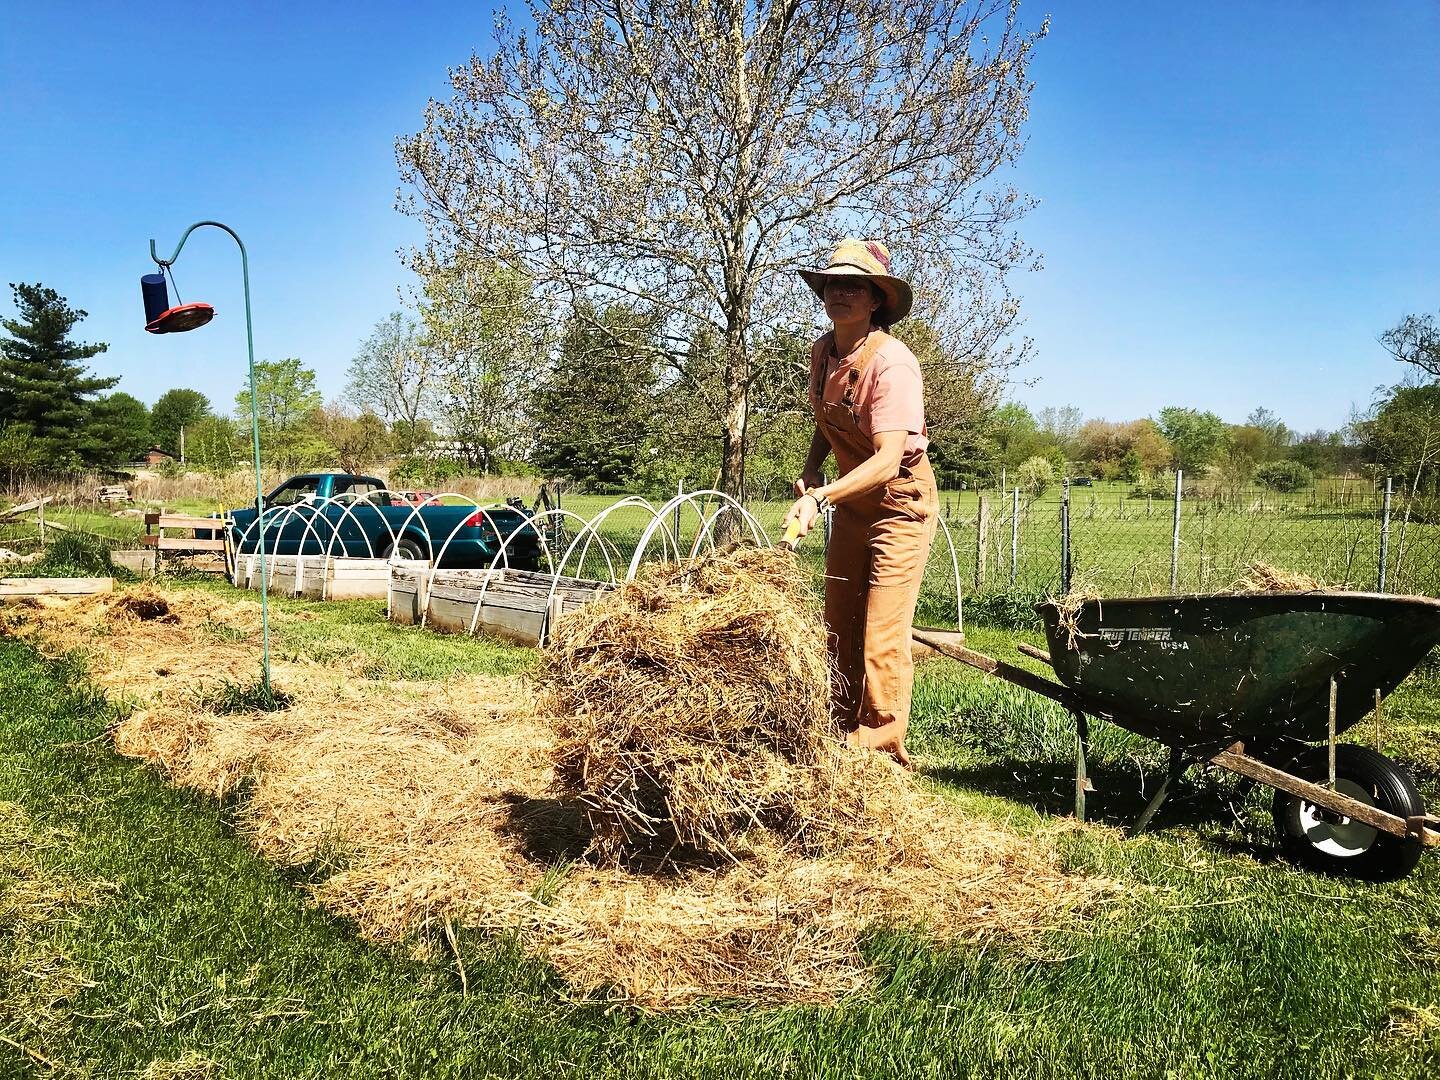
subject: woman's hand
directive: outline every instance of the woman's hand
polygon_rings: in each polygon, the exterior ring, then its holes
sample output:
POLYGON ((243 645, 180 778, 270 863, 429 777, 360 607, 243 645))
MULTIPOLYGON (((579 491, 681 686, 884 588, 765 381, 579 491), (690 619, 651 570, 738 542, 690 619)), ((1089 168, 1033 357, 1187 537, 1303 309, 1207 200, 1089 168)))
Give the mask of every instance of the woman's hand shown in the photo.
POLYGON ((813 527, 819 516, 819 508, 817 500, 812 495, 803 495, 794 502, 784 518, 783 525, 788 529, 792 522, 798 523, 798 530, 797 537, 804 537, 813 527))

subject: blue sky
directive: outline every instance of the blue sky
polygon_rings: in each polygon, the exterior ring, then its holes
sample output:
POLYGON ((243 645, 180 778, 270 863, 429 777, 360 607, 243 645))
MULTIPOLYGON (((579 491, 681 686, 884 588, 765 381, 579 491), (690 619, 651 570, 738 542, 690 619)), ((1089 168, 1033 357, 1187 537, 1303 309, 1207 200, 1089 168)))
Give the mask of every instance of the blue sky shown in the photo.
MULTIPOLYGON (((1053 11, 1052 35, 1037 48, 1028 147, 1013 179, 1041 201, 1021 231, 1044 258, 1045 270, 1014 278, 1037 350, 1013 395, 1031 406, 1076 404, 1088 415, 1127 420, 1175 403, 1212 409, 1233 422, 1265 404, 1295 428, 1336 427, 1400 371, 1374 339, 1407 312, 1440 311, 1440 5, 1426 0, 1357 4, 1316 0, 1257 4, 1076 3, 1027 6, 1027 19, 1053 11)), ((417 225, 395 211, 394 137, 417 129, 428 97, 446 94, 446 68, 487 47, 491 20, 485 5, 427 2, 399 6, 360 0, 346 4, 232 4, 177 10, 148 24, 133 4, 8 4, 0 37, 0 280, 45 282, 90 312, 80 336, 111 343, 93 367, 122 377, 121 388, 149 402, 171 386, 194 386, 225 407, 244 383, 244 327, 237 252, 223 233, 195 233, 175 268, 182 297, 212 301, 221 315, 201 333, 158 339, 143 334, 137 277, 148 270, 149 238, 167 255, 188 223, 213 216, 234 226, 249 246, 258 356, 297 356, 316 369, 327 397, 339 394, 353 349, 409 283, 396 251, 421 239, 417 225)))

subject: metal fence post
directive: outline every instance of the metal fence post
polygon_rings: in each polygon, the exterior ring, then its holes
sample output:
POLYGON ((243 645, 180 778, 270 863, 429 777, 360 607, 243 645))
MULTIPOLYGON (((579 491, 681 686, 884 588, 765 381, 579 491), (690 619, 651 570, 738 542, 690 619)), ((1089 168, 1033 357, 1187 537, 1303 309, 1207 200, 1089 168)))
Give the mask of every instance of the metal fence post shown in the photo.
POLYGON ((1020 488, 1013 488, 1012 499, 1011 557, 1010 564, 1010 585, 1013 589, 1017 581, 1017 573, 1019 526, 1020 488))
POLYGON ((1391 505, 1393 488, 1393 478, 1387 476, 1385 490, 1383 495, 1379 562, 1377 591, 1383 594, 1386 590, 1387 567, 1389 550, 1391 505))
POLYGON ((1063 481, 1061 511, 1061 596, 1069 594, 1071 583, 1070 514, 1070 484, 1068 477, 1063 481))
MULTIPOLYGON (((681 505, 678 501, 673 510, 673 529, 677 561, 681 560, 680 549, 681 505)), ((685 493, 684 479, 677 481, 677 497, 683 497, 685 493)))
POLYGON ((976 555, 974 587, 977 594, 983 591, 985 581, 987 536, 989 527, 989 498, 981 493, 978 498, 976 555))
POLYGON ((1183 472, 1177 468, 1175 476, 1174 512, 1173 519, 1171 572, 1170 588, 1173 595, 1178 589, 1179 552, 1181 525, 1181 511, 1183 492, 1183 472))

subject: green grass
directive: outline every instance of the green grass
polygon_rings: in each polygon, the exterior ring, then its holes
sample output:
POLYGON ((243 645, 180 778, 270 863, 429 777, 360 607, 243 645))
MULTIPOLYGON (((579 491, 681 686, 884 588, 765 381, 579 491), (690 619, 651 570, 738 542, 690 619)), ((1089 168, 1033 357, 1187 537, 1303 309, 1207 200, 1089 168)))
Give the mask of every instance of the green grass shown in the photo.
MULTIPOLYGON (((0 956, 0 1076, 184 1077, 528 1077, 1249 1076, 1434 1075, 1440 1057, 1440 862, 1431 856, 1407 881, 1381 887, 1305 874, 1271 857, 1261 798, 1225 812, 1226 784, 1212 777, 1193 783, 1162 813, 1160 832, 1133 842, 1104 827, 1060 834, 1068 865, 1115 879, 1121 891, 1082 928, 1052 935, 1034 955, 1004 947, 936 949, 910 934, 879 929, 866 946, 879 976, 875 990, 830 1008, 712 1006, 669 1017, 566 1001, 555 975, 504 940, 460 933, 468 996, 446 945, 437 960, 415 959, 410 948, 374 948, 305 901, 302 872, 286 873, 253 855, 230 827, 234 808, 172 789, 154 771, 114 755, 103 736, 118 714, 73 665, 44 662, 26 647, 0 638, 0 956)), ((1044 701, 938 660, 924 665, 917 682, 915 747, 924 755, 926 782, 969 812, 1041 831, 1064 809, 1071 742, 1063 715, 1044 701)), ((519 671, 532 661, 525 651, 481 640, 448 638, 382 625, 376 605, 277 602, 279 609, 312 611, 313 619, 277 623, 277 651, 322 659, 358 652, 400 674, 519 671)), ((1099 729, 1094 753, 1101 825, 1125 820, 1154 776, 1154 749, 1123 731, 1099 729)), ((1389 750, 1434 743, 1440 716, 1440 672, 1427 666, 1391 699, 1389 750)), ((971 627, 971 645, 1009 660, 1021 632, 971 627)))
MULTIPOLYGON (((360 665, 363 677, 380 680, 436 680, 459 674, 517 674, 534 665, 535 653, 492 638, 437 634, 419 627, 405 627, 385 622, 385 601, 362 600, 318 602, 271 595, 272 610, 302 614, 302 618, 273 624, 272 650, 281 659, 302 659, 323 663, 359 656, 365 661, 360 665)), ((227 601, 242 597, 255 600, 255 594, 240 594, 222 578, 205 574, 170 579, 170 583, 209 593, 227 601)))
MULTIPOLYGON (((59 524, 60 529, 47 528, 47 542, 59 533, 67 531, 99 535, 119 545, 133 544, 144 531, 143 519, 133 516, 116 518, 107 512, 67 507, 47 507, 47 526, 59 524)), ((0 523, 0 547, 7 547, 24 552, 38 547, 38 523, 33 513, 23 519, 0 523)))

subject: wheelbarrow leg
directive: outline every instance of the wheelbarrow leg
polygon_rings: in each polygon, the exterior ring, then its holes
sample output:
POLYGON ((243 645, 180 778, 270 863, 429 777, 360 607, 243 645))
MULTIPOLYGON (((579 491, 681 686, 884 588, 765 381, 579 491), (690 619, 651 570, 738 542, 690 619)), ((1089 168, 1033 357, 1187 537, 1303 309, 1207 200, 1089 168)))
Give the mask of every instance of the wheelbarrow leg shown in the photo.
POLYGON ((1181 749, 1177 746, 1171 748, 1171 756, 1168 770, 1160 786, 1137 819, 1129 832, 1132 838, 1143 832, 1165 801, 1172 783, 1177 780, 1186 767, 1181 749))
POLYGON ((1087 761, 1089 738, 1088 716, 1079 710, 1071 710, 1076 724, 1076 768, 1075 791, 1075 817, 1083 823, 1086 819, 1086 791, 1093 790, 1088 779, 1087 761))

